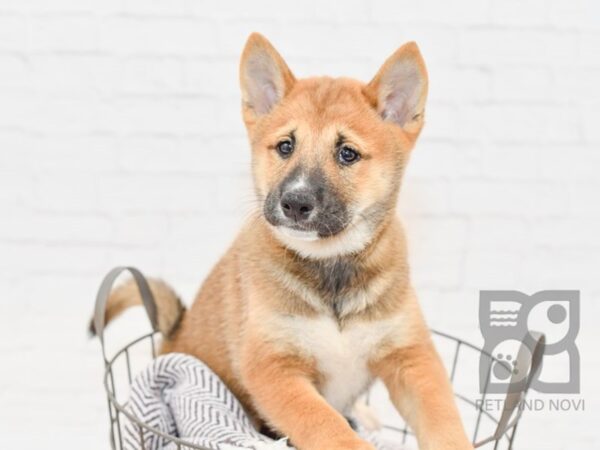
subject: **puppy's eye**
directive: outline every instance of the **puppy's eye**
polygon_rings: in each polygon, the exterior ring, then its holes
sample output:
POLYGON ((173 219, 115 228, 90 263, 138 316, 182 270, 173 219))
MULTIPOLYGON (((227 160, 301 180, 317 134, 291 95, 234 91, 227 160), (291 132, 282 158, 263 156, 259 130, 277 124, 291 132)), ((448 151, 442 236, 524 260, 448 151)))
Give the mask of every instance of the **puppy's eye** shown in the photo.
POLYGON ((280 141, 277 145, 276 147, 277 151, 282 158, 286 158, 290 156, 294 150, 294 142, 293 140, 285 139, 287 140, 280 141))
POLYGON ((346 165, 350 165, 356 162, 360 159, 360 154, 355 150, 351 147, 347 145, 342 145, 338 152, 338 159, 341 164, 346 165))

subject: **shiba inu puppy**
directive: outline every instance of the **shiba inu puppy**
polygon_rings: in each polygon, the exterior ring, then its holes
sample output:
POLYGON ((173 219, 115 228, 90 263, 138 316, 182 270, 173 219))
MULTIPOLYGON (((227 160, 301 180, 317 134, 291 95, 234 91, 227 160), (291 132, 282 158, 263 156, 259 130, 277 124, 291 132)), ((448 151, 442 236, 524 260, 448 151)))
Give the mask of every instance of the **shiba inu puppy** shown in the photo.
MULTIPOLYGON (((400 183, 412 149, 423 125, 428 83, 425 65, 416 43, 404 44, 388 59, 368 84, 345 78, 320 78, 296 79, 280 55, 263 36, 251 34, 241 57, 240 76, 244 119, 252 151, 252 170, 258 209, 204 283, 192 307, 186 311, 168 286, 156 280, 151 285, 158 306, 160 328, 165 337, 162 351, 192 354, 207 363, 225 382, 259 424, 266 424, 301 450, 327 450, 372 449, 371 445, 360 439, 344 417, 376 377, 383 380, 396 407, 415 432, 421 450, 471 449, 455 406, 448 377, 435 350, 410 281, 404 233, 395 213, 400 183)), ((112 292, 107 313, 108 321, 129 306, 140 302, 136 287, 129 282, 112 292)))

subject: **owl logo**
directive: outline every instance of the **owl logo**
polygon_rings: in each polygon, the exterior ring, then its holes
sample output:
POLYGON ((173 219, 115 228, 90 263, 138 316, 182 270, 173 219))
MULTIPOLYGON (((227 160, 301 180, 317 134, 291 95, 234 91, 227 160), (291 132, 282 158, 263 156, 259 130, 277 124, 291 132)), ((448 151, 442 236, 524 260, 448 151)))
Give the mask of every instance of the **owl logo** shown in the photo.
POLYGON ((484 351, 481 355, 479 375, 481 392, 501 393, 522 389, 528 381, 530 373, 530 363, 535 341, 532 336, 533 331, 545 334, 546 340, 541 368, 535 373, 530 381, 530 387, 542 393, 568 393, 575 394, 580 392, 579 353, 575 343, 580 323, 580 292, 573 290, 554 290, 542 291, 529 295, 516 291, 481 291, 479 314, 480 327, 484 340, 484 351))

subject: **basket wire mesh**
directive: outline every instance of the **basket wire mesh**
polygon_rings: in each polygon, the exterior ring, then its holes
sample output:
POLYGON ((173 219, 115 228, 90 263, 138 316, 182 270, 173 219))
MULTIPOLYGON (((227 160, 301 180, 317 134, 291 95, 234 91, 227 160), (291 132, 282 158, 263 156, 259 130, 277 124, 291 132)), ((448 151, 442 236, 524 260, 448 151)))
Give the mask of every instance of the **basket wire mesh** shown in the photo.
MULTIPOLYGON (((104 377, 104 387, 107 398, 110 424, 109 433, 109 441, 113 450, 124 450, 123 425, 123 418, 129 421, 138 431, 142 450, 146 450, 144 436, 148 433, 159 436, 178 450, 210 450, 205 447, 197 446, 178 437, 169 435, 141 421, 128 410, 125 402, 117 398, 117 377, 122 378, 128 387, 133 380, 132 355, 145 347, 145 353, 153 358, 157 357, 157 341, 159 337, 156 306, 147 282, 142 273, 132 267, 117 267, 107 274, 102 283, 98 292, 93 320, 95 329, 100 341, 105 368, 104 377), (152 327, 152 331, 131 341, 110 357, 107 356, 104 337, 105 309, 109 294, 118 276, 125 271, 129 271, 138 285, 145 309, 152 327), (125 365, 124 369, 118 371, 118 365, 125 365)), ((472 440, 475 447, 512 450, 518 426, 523 410, 522 406, 531 380, 538 369, 544 345, 544 336, 534 333, 535 346, 533 350, 528 377, 524 386, 517 390, 509 389, 503 401, 503 408, 498 411, 498 417, 485 409, 483 405, 488 395, 487 389, 491 378, 493 365, 500 362, 497 358, 469 342, 439 331, 432 330, 434 337, 451 345, 453 349, 448 369, 451 383, 454 387, 461 359, 467 351, 478 357, 482 356, 488 360, 486 381, 479 402, 455 390, 455 397, 475 412, 472 440), (482 424, 486 421, 494 427, 494 431, 485 438, 480 439, 482 424)), ((398 424, 383 424, 383 429, 394 436, 404 444, 414 437, 405 422, 398 424)), ((365 397, 366 403, 374 403, 372 390, 365 397)))

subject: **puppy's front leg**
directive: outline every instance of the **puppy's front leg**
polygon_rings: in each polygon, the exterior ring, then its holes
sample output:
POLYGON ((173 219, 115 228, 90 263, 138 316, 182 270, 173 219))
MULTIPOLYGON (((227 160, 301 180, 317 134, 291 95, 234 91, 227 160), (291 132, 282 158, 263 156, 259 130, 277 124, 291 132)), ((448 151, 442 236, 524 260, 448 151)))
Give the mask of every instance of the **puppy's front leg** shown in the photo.
POLYGON ((384 357, 372 363, 371 367, 374 374, 383 380, 389 392, 391 399, 398 410, 416 434, 420 450, 464 450, 473 448, 465 433, 456 405, 449 380, 432 342, 429 340, 425 343, 393 350, 384 357))
POLYGON ((359 438, 349 425, 346 419, 327 403, 317 390, 314 383, 316 375, 310 363, 297 356, 277 354, 269 350, 266 344, 251 346, 252 351, 246 351, 242 362, 242 372, 245 385, 249 391, 256 409, 274 428, 288 437, 294 446, 300 450, 375 450, 372 446, 359 438))

